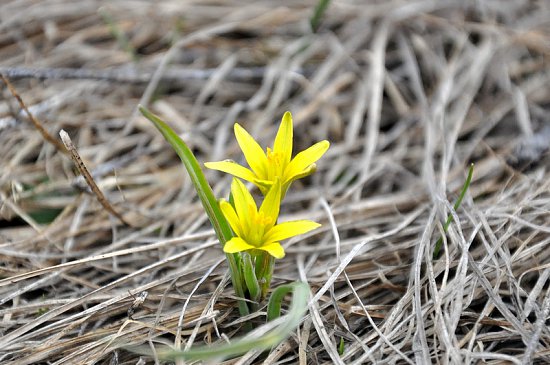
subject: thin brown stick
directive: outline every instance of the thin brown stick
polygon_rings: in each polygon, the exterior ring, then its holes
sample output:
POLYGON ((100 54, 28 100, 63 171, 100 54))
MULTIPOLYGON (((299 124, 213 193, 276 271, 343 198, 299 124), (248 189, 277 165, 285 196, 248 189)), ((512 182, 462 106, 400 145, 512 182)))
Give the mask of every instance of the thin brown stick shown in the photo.
POLYGON ((61 143, 45 129, 41 122, 36 118, 34 116, 30 111, 7 77, 0 73, 0 77, 10 92, 17 100, 20 106, 26 113, 29 119, 45 140, 52 144, 58 151, 66 155, 68 152, 65 148, 62 143, 61 143))
POLYGON ((101 205, 110 213, 119 219, 123 223, 129 226, 133 226, 123 218, 121 214, 116 211, 106 198, 97 185, 77 151, 68 134, 68 133, 63 130, 61 130, 59 134, 66 148, 70 153, 71 157, 92 191, 98 200, 101 205))

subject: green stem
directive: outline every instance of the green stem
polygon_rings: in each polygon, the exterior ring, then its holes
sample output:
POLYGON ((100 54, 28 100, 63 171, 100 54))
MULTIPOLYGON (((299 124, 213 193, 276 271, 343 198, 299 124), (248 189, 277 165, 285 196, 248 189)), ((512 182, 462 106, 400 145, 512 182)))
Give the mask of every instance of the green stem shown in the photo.
POLYGON ((256 254, 255 258, 256 276, 261 289, 261 294, 260 301, 266 298, 270 285, 273 273, 275 259, 267 253, 263 251, 258 251, 260 252, 256 254))

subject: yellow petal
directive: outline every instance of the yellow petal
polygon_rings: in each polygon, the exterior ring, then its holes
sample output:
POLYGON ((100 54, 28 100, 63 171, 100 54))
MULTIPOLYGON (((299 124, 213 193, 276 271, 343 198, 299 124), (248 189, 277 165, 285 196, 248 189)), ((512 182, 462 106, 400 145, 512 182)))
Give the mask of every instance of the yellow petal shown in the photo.
POLYGON ((233 253, 245 251, 250 249, 254 249, 255 247, 249 244, 241 238, 239 237, 234 237, 225 243, 223 250, 227 253, 233 253))
POLYGON ((282 186, 282 197, 284 198, 288 189, 292 182, 294 182, 294 181, 310 175, 314 173, 316 170, 316 164, 314 163, 308 167, 301 172, 297 174, 286 176, 285 177, 286 179, 282 186))
POLYGON ((261 205, 259 212, 264 214, 264 217, 271 217, 271 224, 265 226, 265 231, 269 230, 276 222, 279 214, 281 199, 281 187, 280 180, 277 178, 276 182, 270 189, 261 205))
POLYGON ((265 153, 259 145, 247 131, 237 123, 235 123, 234 128, 234 132, 238 143, 244 155, 247 162, 255 174, 262 178, 267 175, 266 165, 267 167, 267 158, 265 153))
POLYGON ((293 126, 292 117, 291 113, 287 111, 283 116, 282 120, 277 133, 274 143, 274 152, 280 154, 283 158, 283 166, 285 166, 290 162, 292 153, 293 143, 293 126))
POLYGON ((274 183, 274 181, 270 180, 259 179, 255 178, 253 182, 256 186, 269 190, 270 188, 274 183))
POLYGON ((315 144, 307 149, 297 154, 287 167, 285 171, 285 177, 289 178, 290 177, 297 175, 301 173, 307 168, 315 162, 326 152, 329 147, 330 143, 325 140, 315 144))
POLYGON ((208 162, 204 163, 205 167, 227 173, 251 182, 256 178, 252 171, 230 160, 224 160, 226 161, 212 162, 208 162))
POLYGON ((299 220, 297 221, 293 221, 281 223, 276 225, 267 232, 264 237, 264 242, 274 242, 278 241, 308 232, 312 230, 321 226, 320 224, 312 221, 306 220, 299 220))
POLYGON ((241 224, 237 215, 232 205, 224 200, 220 200, 220 209, 230 225, 234 233, 238 236, 243 236, 243 230, 241 224))
POLYGON ((274 242, 257 248, 259 249, 268 252, 269 254, 278 259, 282 258, 286 255, 285 254, 284 250, 280 243, 276 242, 274 242))
POLYGON ((253 218, 250 214, 255 214, 257 211, 256 203, 243 183, 239 180, 234 178, 231 187, 231 191, 236 212, 239 218, 239 220, 242 224, 243 232, 246 236, 248 230, 245 226, 247 222, 253 222, 253 218), (250 206, 252 206, 255 211, 253 212, 250 211, 250 206))
POLYGON ((265 196, 268 192, 270 188, 273 184, 273 181, 257 179, 256 178, 253 182, 260 190, 263 195, 265 196))

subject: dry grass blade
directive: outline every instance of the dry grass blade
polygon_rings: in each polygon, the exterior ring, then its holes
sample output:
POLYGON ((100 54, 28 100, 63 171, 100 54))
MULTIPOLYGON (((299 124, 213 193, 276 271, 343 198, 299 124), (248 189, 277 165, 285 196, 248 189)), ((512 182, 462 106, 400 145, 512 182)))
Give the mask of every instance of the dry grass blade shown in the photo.
MULTIPOLYGON (((550 228, 550 75, 548 71, 550 8, 543 2, 512 0, 506 2, 396 1, 331 1, 313 33, 310 21, 320 1, 249 2, 241 0, 205 2, 173 0, 108 2, 108 19, 103 19, 96 0, 0 1, 0 73, 6 85, 0 105, 0 364, 162 364, 154 350, 166 345, 185 349, 223 345, 245 335, 243 323, 265 324, 265 309, 241 318, 232 286, 220 247, 180 162, 152 125, 135 112, 140 100, 172 126, 201 162, 228 159, 247 165, 233 136, 233 122, 240 122, 264 147, 273 141, 279 120, 287 109, 294 115, 295 152, 326 138, 332 144, 312 176, 296 182, 286 197, 280 221, 311 219, 324 225, 315 232, 282 242, 287 256, 276 263, 273 286, 304 280, 311 288, 310 308, 296 332, 269 353, 252 351, 226 364, 393 364, 410 363, 475 364, 550 364, 550 228), (65 130, 78 148, 76 164, 84 178, 75 178, 73 164, 64 154, 69 152, 53 131, 65 130), (455 209, 470 163, 475 163, 475 172, 459 209, 455 209), (152 356, 141 356, 127 348, 148 345, 152 356), (443 237, 441 255, 435 261, 431 255, 439 237, 443 237), (144 291, 149 294, 141 303, 133 297, 144 291), (95 195, 81 194, 89 185, 95 195), (447 216, 453 220, 443 235, 447 216)), ((217 199, 227 197, 230 180, 215 171, 205 173, 217 199)))

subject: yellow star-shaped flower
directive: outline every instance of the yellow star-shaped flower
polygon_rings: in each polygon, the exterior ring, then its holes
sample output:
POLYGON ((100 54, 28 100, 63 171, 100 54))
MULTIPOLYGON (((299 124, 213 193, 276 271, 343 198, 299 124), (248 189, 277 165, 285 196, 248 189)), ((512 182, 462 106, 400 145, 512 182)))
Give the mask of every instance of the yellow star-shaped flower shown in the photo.
POLYGON ((277 178, 281 180, 282 193, 280 197, 284 197, 289 186, 295 180, 312 174, 316 168, 315 162, 326 152, 330 145, 328 141, 324 140, 313 145, 292 158, 293 140, 293 127, 292 116, 290 112, 286 112, 283 117, 274 142, 273 149, 268 147, 265 152, 247 131, 236 122, 234 126, 235 136, 248 164, 250 169, 244 167, 230 160, 204 163, 206 167, 228 173, 253 183, 266 195, 277 178))
POLYGON ((232 184, 231 189, 234 205, 224 200, 219 201, 221 210, 236 236, 226 242, 223 249, 227 253, 233 253, 250 250, 264 250, 277 259, 284 257, 285 253, 279 241, 308 232, 320 226, 317 222, 306 220, 293 221, 276 224, 278 218, 280 205, 281 186, 278 178, 263 200, 259 210, 252 196, 241 181, 234 178, 232 184))

